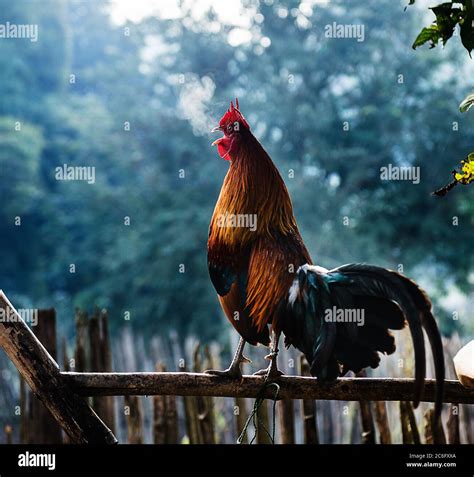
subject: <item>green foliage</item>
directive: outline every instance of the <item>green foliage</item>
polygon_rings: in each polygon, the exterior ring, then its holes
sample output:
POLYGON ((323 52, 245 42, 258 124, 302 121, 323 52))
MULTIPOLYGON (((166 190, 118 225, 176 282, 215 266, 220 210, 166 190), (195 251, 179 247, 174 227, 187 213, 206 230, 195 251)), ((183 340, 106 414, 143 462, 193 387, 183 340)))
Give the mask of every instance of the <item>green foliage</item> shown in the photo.
MULTIPOLYGON (((474 30, 473 25, 474 15, 473 11, 472 0, 461 0, 442 3, 435 7, 430 8, 433 12, 436 18, 431 26, 423 28, 415 40, 412 46, 414 49, 426 43, 430 42, 430 48, 434 48, 441 39, 443 47, 453 35, 456 28, 459 24, 461 41, 463 45, 469 53, 474 49, 474 30), (460 5, 460 7, 453 6, 460 5)), ((416 1, 412 0, 409 5, 413 5, 416 1)))

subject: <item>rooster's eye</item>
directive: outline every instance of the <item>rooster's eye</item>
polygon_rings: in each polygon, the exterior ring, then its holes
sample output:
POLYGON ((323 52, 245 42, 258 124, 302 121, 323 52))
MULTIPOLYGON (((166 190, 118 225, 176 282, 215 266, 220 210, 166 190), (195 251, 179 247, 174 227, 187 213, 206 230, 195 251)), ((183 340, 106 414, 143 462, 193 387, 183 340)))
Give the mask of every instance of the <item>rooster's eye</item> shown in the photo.
POLYGON ((230 123, 227 127, 227 132, 230 133, 233 131, 233 128, 231 124, 230 123))

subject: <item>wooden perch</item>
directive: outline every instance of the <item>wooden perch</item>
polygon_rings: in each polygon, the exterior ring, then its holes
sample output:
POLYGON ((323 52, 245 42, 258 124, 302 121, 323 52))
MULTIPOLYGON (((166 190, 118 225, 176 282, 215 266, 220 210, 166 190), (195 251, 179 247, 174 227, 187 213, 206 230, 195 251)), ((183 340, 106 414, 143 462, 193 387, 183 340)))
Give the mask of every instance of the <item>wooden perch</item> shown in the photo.
POLYGON ((73 392, 62 377, 58 365, 32 332, 8 300, 4 293, 0 289, 0 309, 2 313, 0 321, 0 345, 4 350, 29 386, 71 438, 74 443, 113 443, 117 442, 115 437, 90 407, 85 400, 73 392))
MULTIPOLYGON (((170 395, 256 398, 262 390, 263 376, 244 376, 241 381, 218 376, 196 373, 60 373, 77 393, 84 396, 111 395, 170 395)), ((366 378, 340 378, 334 383, 319 383, 315 378, 305 377, 283 376, 277 380, 280 387, 279 399, 304 399, 356 401, 360 400, 381 401, 410 401, 414 394, 414 379, 366 378)), ((444 402, 474 403, 474 390, 464 388, 458 381, 446 380, 444 402)), ((426 402, 434 402, 435 394, 435 380, 426 380, 424 396, 422 400, 426 402)), ((270 387, 264 394, 268 399, 275 396, 275 387, 270 387)))

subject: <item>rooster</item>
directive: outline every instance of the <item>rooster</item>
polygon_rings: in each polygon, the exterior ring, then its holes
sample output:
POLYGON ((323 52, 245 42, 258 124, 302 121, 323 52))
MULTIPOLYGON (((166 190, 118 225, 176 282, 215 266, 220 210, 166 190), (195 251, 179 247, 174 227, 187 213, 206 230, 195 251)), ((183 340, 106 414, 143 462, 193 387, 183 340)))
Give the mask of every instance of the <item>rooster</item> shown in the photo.
POLYGON ((243 354, 245 344, 270 346, 269 367, 256 373, 266 375, 267 379, 275 379, 281 374, 277 366, 279 337, 284 334, 286 347, 292 345, 303 352, 310 366, 311 374, 321 380, 330 381, 351 371, 357 373, 367 367, 376 368, 380 361, 380 353, 389 354, 395 352, 395 340, 390 330, 400 330, 408 323, 414 346, 415 364, 414 405, 418 406, 423 392, 426 366, 423 328, 427 334, 434 358, 436 381, 435 416, 439 418, 442 405, 444 377, 444 361, 441 338, 428 298, 415 282, 396 272, 366 264, 349 264, 330 270, 314 265, 300 234, 293 212, 290 196, 283 180, 268 154, 253 134, 236 101, 229 108, 213 131, 221 131, 223 136, 215 141, 219 156, 230 164, 211 220, 208 241, 208 266, 210 277, 225 315, 241 337, 230 367, 224 371, 207 370, 212 374, 241 378, 240 363, 248 361, 243 354), (357 310, 364 319, 362 323, 348 318, 357 310))

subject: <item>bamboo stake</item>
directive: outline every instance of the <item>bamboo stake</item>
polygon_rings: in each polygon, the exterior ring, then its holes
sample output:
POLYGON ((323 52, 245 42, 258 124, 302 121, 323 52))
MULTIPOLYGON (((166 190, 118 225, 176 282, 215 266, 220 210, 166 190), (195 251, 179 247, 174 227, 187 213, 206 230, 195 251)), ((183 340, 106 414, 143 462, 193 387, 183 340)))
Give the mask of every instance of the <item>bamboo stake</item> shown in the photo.
POLYGON ((273 429, 270 427, 269 422, 268 401, 264 400, 261 404, 258 412, 257 429, 257 444, 272 444, 270 437, 267 432, 267 431, 271 434, 273 429))
POLYGON ((362 444, 375 444, 375 429, 371 407, 371 401, 361 400, 360 403, 361 420, 362 428, 362 444))
MULTIPOLYGON (((197 423, 200 429, 200 436, 202 436, 202 443, 207 444, 215 444, 213 409, 213 405, 212 398, 207 396, 199 396, 195 398, 196 402, 196 408, 197 412, 196 415, 197 423)), ((197 344, 194 351, 194 371, 197 372, 202 371, 200 352, 200 346, 197 344)))
POLYGON ((279 415, 280 431, 280 444, 294 444, 295 442, 294 412, 294 405, 292 400, 287 399, 277 402, 277 410, 279 415))
POLYGON ((125 405, 128 409, 126 414, 128 442, 130 444, 143 444, 144 442, 142 420, 142 410, 140 398, 137 396, 125 396, 125 405))
MULTIPOLYGON (((166 396, 153 396, 153 444, 166 444, 166 396)), ((159 372, 165 372, 165 367, 163 363, 158 363, 156 366, 156 370, 159 372)))
POLYGON ((412 444, 413 440, 411 432, 409 423, 409 419, 406 407, 406 401, 400 401, 399 406, 402 435, 402 440, 403 444, 412 444))
POLYGON ((25 382, 20 373, 20 434, 20 444, 27 444, 29 440, 28 431, 28 395, 25 382))
MULTIPOLYGON (((108 336, 107 313, 105 310, 100 311, 96 308, 93 316, 88 321, 88 334, 90 354, 90 369, 99 372, 111 372, 111 362, 108 336)), ((97 413, 111 429, 115 433, 115 409, 114 398, 110 396, 95 396, 92 402, 92 406, 97 413)))
POLYGON ((407 401, 400 401, 400 413, 402 428, 403 443, 407 443, 420 444, 421 442, 420 435, 417 427, 416 420, 414 413, 413 408, 411 403, 407 401))
MULTIPOLYGON (((156 444, 178 444, 178 428, 177 417, 176 400, 174 396, 153 396, 153 442, 156 444)), ((158 363, 156 367, 158 372, 165 372, 166 370, 164 363, 158 363)))
MULTIPOLYGON (((318 444, 319 442, 317 426, 317 415, 316 402, 312 399, 304 399, 302 402, 302 416, 304 427, 304 440, 305 444, 318 444)), ((305 357, 301 353, 300 358, 300 374, 303 376, 309 376, 310 374, 309 364, 307 362, 305 357)))
POLYGON ((176 400, 176 396, 165 396, 166 410, 166 444, 178 444, 178 418, 176 400))
MULTIPOLYGON (((246 423, 248 414, 247 406, 247 402, 245 398, 236 397, 235 400, 234 414, 237 433, 237 437, 241 435, 246 423)), ((242 439, 242 444, 248 444, 247 434, 245 434, 242 439)))
POLYGON ((380 444, 392 444, 390 428, 389 424, 388 419, 387 409, 385 401, 377 401, 374 403, 375 411, 375 416, 380 438, 380 444))
POLYGON ((87 312, 83 312, 78 308, 76 308, 75 316, 76 332, 76 343, 74 359, 74 372, 84 372, 88 370, 87 362, 88 348, 88 317, 87 312))
MULTIPOLYGON (((375 429, 371 406, 371 402, 365 399, 366 400, 360 400, 361 424, 362 424, 362 440, 363 444, 375 444, 375 429)), ((367 373, 363 370, 357 373, 357 377, 365 378, 367 373)))
POLYGON ((460 435, 459 416, 460 408, 458 404, 451 404, 450 409, 449 417, 447 423, 448 436, 448 440, 449 444, 460 444, 460 435))
POLYGON ((443 428, 441 420, 439 424, 435 429, 433 425, 434 409, 430 408, 425 413, 424 418, 424 422, 425 438, 426 444, 446 444, 446 439, 443 428))
MULTIPOLYGON (((197 420, 197 412, 198 414, 196 398, 197 393, 192 393, 184 396, 183 400, 184 402, 185 418, 187 434, 189 439, 189 444, 203 444, 203 439, 201 429, 197 420)), ((169 394, 175 394, 174 392, 169 394)))
POLYGON ((10 425, 6 425, 4 429, 5 433, 6 444, 10 444, 10 446, 13 442, 13 430, 11 426, 10 425))
MULTIPOLYGON (((57 444, 62 442, 61 428, 41 402, 41 401, 34 396, 30 396, 30 413, 28 425, 31 429, 29 443, 36 444, 57 444)), ((54 309, 41 309, 37 311, 37 323, 33 330, 36 337, 45 347, 53 359, 57 360, 56 323, 56 313, 54 309)))

